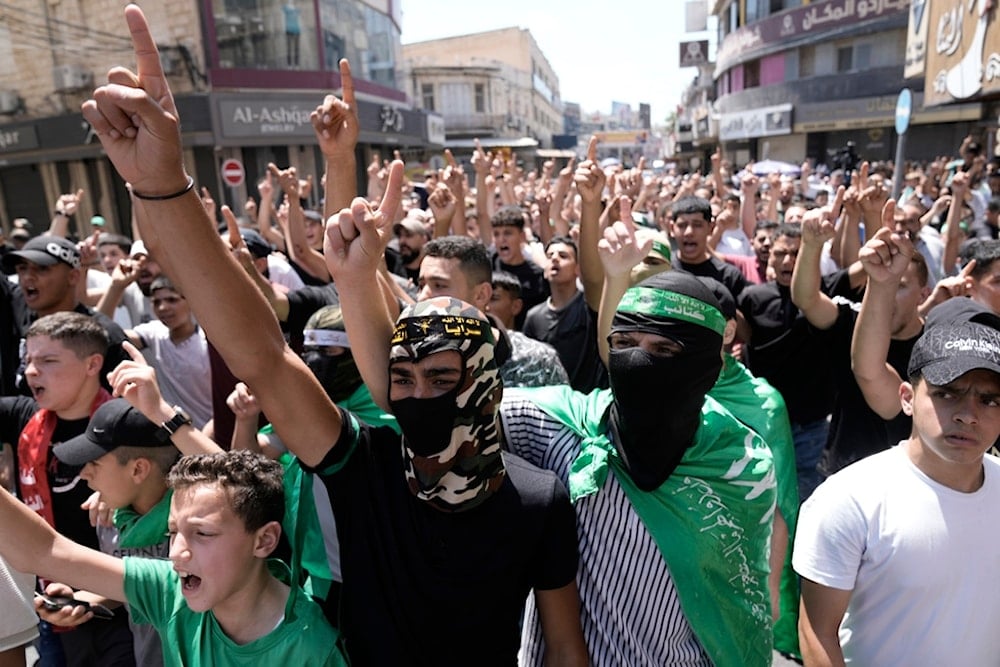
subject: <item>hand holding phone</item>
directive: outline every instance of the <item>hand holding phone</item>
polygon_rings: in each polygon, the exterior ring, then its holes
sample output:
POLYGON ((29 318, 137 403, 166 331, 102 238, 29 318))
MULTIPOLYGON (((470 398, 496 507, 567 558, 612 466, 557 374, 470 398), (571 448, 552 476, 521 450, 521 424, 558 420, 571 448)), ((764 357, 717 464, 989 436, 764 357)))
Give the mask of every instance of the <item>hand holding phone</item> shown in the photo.
POLYGON ((108 620, 112 619, 114 615, 112 611, 103 605, 98 604, 94 604, 68 596, 54 595, 47 595, 36 593, 35 597, 47 611, 57 612, 67 607, 72 608, 78 606, 83 607, 86 612, 93 613, 94 617, 104 620, 108 620))

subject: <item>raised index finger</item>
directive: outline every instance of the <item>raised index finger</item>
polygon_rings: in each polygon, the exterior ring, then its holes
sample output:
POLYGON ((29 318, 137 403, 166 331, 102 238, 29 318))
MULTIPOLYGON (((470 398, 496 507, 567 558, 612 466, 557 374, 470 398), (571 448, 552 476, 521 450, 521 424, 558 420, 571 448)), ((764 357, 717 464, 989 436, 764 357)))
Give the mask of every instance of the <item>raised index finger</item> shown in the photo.
POLYGON ((404 166, 401 161, 395 160, 390 164, 389 174, 384 196, 379 206, 378 211, 383 217, 384 220, 392 220, 396 211, 400 205, 401 201, 401 190, 404 166))
POLYGON ((894 219, 896 202, 890 197, 883 206, 881 219, 883 228, 890 230, 895 230, 895 221, 894 219))
POLYGON ((222 214, 227 226, 228 236, 231 248, 235 250, 243 245, 243 240, 239 230, 238 222, 234 214, 228 206, 222 206, 222 214))
POLYGON ((597 137, 592 135, 589 141, 587 155, 587 159, 592 162, 596 162, 597 158, 597 137))
POLYGON ((353 81, 349 62, 345 57, 339 61, 342 89, 342 97, 343 101, 354 109, 355 107, 355 95, 353 81))
POLYGON ((135 362, 146 365, 145 359, 142 354, 131 342, 123 341, 121 345, 131 359, 135 362))
POLYGON ((141 9, 136 4, 129 4, 125 10, 125 16, 129 28, 137 65, 137 71, 141 87, 169 112, 174 112, 173 101, 163 71, 157 47, 149 30, 148 22, 141 9))

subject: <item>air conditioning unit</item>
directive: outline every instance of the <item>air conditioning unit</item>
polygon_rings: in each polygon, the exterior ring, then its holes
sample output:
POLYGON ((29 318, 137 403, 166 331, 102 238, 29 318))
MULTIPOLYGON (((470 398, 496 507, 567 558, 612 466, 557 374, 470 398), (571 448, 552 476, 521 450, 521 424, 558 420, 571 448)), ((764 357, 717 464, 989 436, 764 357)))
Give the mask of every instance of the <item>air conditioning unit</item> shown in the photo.
POLYGON ((0 90, 0 114, 12 114, 18 111, 21 107, 22 101, 16 90, 0 90))
POLYGON ((94 80, 92 72, 86 69, 82 65, 72 64, 55 66, 53 70, 54 88, 56 92, 74 92, 84 90, 93 87, 94 80))

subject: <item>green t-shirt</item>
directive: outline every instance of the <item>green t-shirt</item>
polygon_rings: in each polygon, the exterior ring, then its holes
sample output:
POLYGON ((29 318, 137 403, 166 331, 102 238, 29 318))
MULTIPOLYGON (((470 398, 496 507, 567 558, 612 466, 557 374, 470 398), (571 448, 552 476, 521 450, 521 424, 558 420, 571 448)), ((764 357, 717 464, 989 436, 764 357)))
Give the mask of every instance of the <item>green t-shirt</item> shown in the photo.
MULTIPOLYGON (((291 592, 285 611, 285 618, 278 627, 263 637, 244 645, 239 645, 226 636, 211 612, 201 613, 192 611, 184 601, 178 576, 169 561, 125 557, 124 562, 124 588, 134 622, 152 624, 160 634, 164 650, 165 667, 201 666, 220 667, 248 667, 269 664, 303 667, 332 665, 345 667, 348 663, 338 647, 339 632, 330 627, 318 606, 300 590, 291 592)), ((278 561, 269 561, 269 567, 279 578, 288 581, 288 569, 278 561)))

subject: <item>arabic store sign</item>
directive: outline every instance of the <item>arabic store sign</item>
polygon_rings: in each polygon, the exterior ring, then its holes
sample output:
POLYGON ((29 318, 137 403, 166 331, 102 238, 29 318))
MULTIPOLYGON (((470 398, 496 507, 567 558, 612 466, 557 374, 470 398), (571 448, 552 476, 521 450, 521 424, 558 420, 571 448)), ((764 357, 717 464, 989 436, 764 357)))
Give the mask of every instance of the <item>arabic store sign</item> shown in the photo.
POLYGON ((971 2, 967 0, 935 0, 929 3, 929 18, 925 60, 925 106, 933 106, 958 101, 975 99, 1000 91, 1000 30, 994 21, 996 10, 983 0, 971 2))
POLYGON ((738 60, 746 60, 747 54, 764 47, 840 27, 907 11, 910 0, 828 0, 824 2, 814 2, 802 7, 782 12, 732 32, 723 41, 717 51, 717 73, 727 70, 738 60))
POLYGON ((792 130, 791 116, 792 104, 785 104, 735 113, 722 114, 720 118, 719 133, 719 139, 726 141, 739 140, 767 136, 790 134, 792 130))

